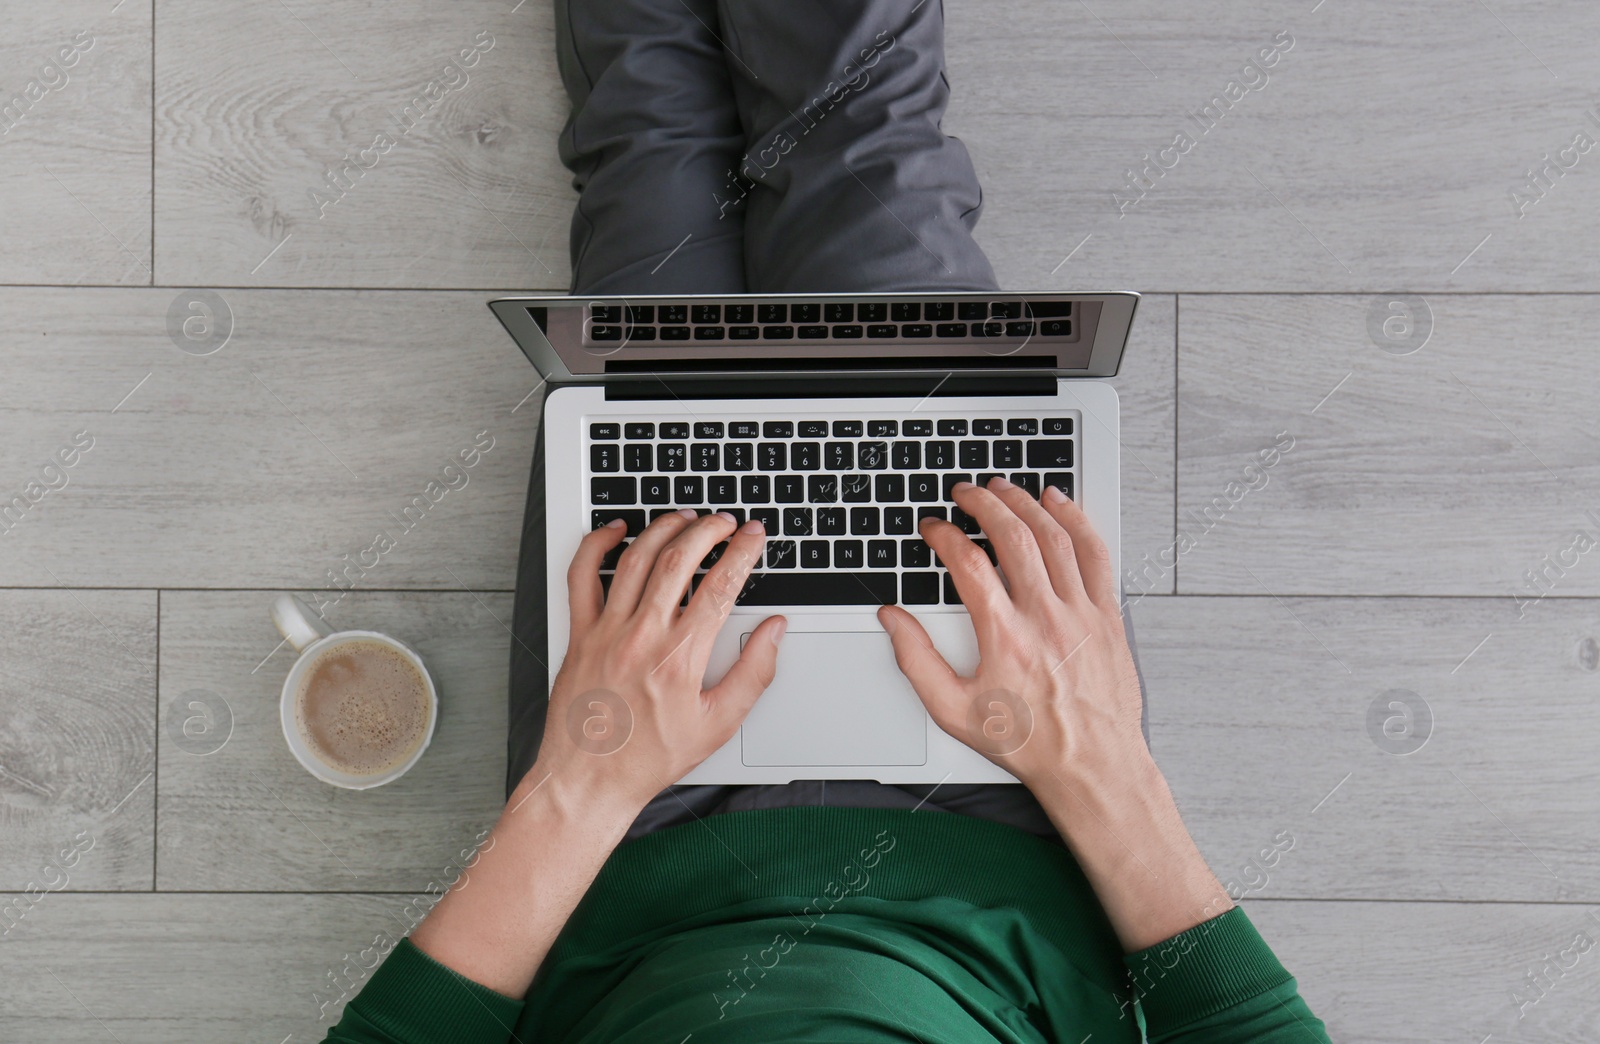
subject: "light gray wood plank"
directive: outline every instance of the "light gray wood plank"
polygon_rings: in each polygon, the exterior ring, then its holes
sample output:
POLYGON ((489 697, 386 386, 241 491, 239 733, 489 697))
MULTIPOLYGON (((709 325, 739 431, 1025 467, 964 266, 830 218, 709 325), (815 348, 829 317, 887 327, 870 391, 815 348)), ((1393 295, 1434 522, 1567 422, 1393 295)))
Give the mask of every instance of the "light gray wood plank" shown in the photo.
POLYGON ((1559 1044, 1595 1039, 1600 1013, 1600 910, 1592 906, 1518 904, 1258 902, 1247 904, 1248 914, 1292 974, 1312 1011, 1326 1023, 1332 1040, 1354 1044, 1434 1044, 1441 1041, 1559 1044), (1542 991, 1528 985, 1527 975, 1539 972, 1552 955, 1559 960, 1542 991), (1585 955, 1572 948, 1582 934, 1590 943, 1585 955), (1561 950, 1568 950, 1566 971, 1559 968, 1561 950))
POLYGON ((67 474, 69 484, 32 505, 3 537, 9 552, 0 556, 0 584, 50 586, 323 587, 386 528, 398 544, 358 580, 357 587, 512 588, 539 398, 516 407, 539 382, 536 373, 485 306, 485 294, 226 290, 221 295, 233 321, 231 338, 211 355, 187 355, 168 334, 168 307, 193 299, 170 289, 56 289, 0 288, 0 352, 6 359, 6 410, 0 411, 0 471, 5 499, 17 493, 76 432, 88 432, 95 444, 67 474), (444 472, 482 433, 494 445, 470 468, 444 472), (424 511, 407 511, 432 481, 457 484, 424 511))
POLYGON ((26 893, 22 904, 0 908, 0 932, 8 933, 59 890, 150 889, 153 875, 155 767, 156 593, 147 591, 97 591, 0 590, 0 781, 0 889, 26 893))
MULTIPOLYGON (((1119 393, 1121 416, 1122 553, 1125 559, 1141 560, 1174 543, 1173 507, 1176 487, 1176 298, 1166 295, 1146 295, 1141 298, 1119 375, 1109 382, 1119 393)), ((1175 576, 1170 570, 1165 576, 1151 578, 1133 591, 1150 593, 1173 593, 1175 576)))
POLYGON ((8 1040, 47 1042, 119 1041, 123 1044, 178 1042, 320 1040, 342 1013, 346 992, 352 997, 372 974, 362 965, 376 962, 374 947, 391 948, 407 928, 403 913, 413 897, 346 895, 58 895, 0 945, 0 971, 9 986, 0 997, 0 1023, 8 1040))
MULTIPOLYGON (((0 969, 10 987, 0 997, 0 1021, 13 1039, 50 1043, 115 1038, 126 1044, 177 1044, 221 1040, 318 1040, 370 974, 363 967, 403 932, 409 895, 61 895, 0 947, 0 969)), ((1567 905, 1278 901, 1247 903, 1248 914, 1298 982, 1301 993, 1338 1042, 1404 1044, 1484 1040, 1553 1044, 1592 1039, 1596 1017, 1597 950, 1584 955, 1518 1018, 1514 989, 1527 999, 1526 975, 1583 934, 1600 939, 1593 908, 1567 905)))
POLYGON ((222 0, 163 0, 156 107, 156 192, 159 282, 211 285, 567 288, 567 230, 576 197, 556 154, 556 138, 568 108, 555 67, 551 5, 490 2, 390 5, 379 19, 363 6, 272 4, 242 8, 222 0), (344 189, 330 188, 325 174, 358 163, 342 179, 344 189), (380 133, 390 142, 372 151, 380 133))
POLYGON ((1600 141, 1588 56, 1600 37, 1600 8, 1556 1, 1500 7, 1442 1, 1389 6, 1210 1, 1177 8, 1147 0, 1126 4, 963 4, 946 7, 949 77, 953 93, 945 128, 967 142, 985 187, 986 211, 977 233, 1004 284, 1165 291, 1595 290, 1594 266, 1578 264, 1600 236, 1600 185, 1582 174, 1600 153, 1568 157, 1577 161, 1541 200, 1518 217, 1510 192, 1580 131, 1600 141), (1247 91, 1208 132, 1188 116, 1235 82, 1263 82, 1241 68, 1282 29, 1296 41, 1258 91, 1247 91), (1182 130, 1198 141, 1121 217, 1113 194, 1182 130))
POLYGON ((168 592, 163 595, 161 686, 167 708, 193 690, 216 693, 231 711, 232 727, 220 749, 191 751, 171 742, 162 743, 158 827, 158 885, 160 889, 327 891, 421 890, 439 878, 453 856, 494 821, 504 803, 507 676, 510 642, 511 597, 460 592, 351 593, 326 614, 335 628, 379 630, 413 645, 427 662, 441 696, 440 719, 434 739, 420 762, 399 781, 368 791, 346 791, 317 781, 295 761, 284 740, 278 708, 281 686, 293 657, 268 618, 269 592, 168 592))
POLYGON ((145 284, 151 282, 151 108, 152 4, 109 4, 93 0, 62 0, 48 4, 7 5, 5 34, 0 39, 0 242, 0 283, 145 284))
POLYGON ((1600 388, 1587 372, 1583 354, 1600 315, 1600 298, 1589 296, 1427 296, 1432 337, 1411 355, 1390 354, 1369 337, 1367 317, 1393 298, 1365 296, 1185 297, 1181 303, 1179 528, 1195 542, 1177 566, 1179 592, 1493 595, 1503 615, 1517 616, 1517 595, 1600 595, 1600 559, 1572 547, 1579 530, 1600 542, 1600 460, 1594 452, 1600 388), (1270 470, 1253 477, 1244 470, 1282 431, 1293 435, 1295 448, 1270 470), (1546 555, 1555 565, 1542 585, 1531 584, 1525 574, 1545 568, 1546 555), (1261 488, 1245 494, 1228 486, 1251 481, 1261 488))
POLYGON ((1148 698, 1152 747, 1197 841, 1220 877, 1258 895, 1303 898, 1600 902, 1600 853, 1593 843, 1593 824, 1600 821, 1600 776, 1593 754, 1600 716, 1596 699, 1600 601, 1554 599, 1519 625, 1506 626, 1503 607, 1485 600, 1192 597, 1145 598, 1134 610, 1148 698), (1249 864, 1285 830, 1295 846, 1266 868, 1249 864), (1413 711, 1410 726, 1390 702, 1418 707, 1429 709, 1413 711))

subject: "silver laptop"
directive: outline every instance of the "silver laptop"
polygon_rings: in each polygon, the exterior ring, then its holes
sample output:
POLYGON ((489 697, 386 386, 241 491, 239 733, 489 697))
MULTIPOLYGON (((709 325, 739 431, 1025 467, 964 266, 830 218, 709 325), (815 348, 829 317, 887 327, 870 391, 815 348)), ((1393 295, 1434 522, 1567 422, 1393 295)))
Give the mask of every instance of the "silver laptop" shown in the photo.
MULTIPOLYGON (((874 610, 893 601, 917 615, 954 668, 968 674, 978 659, 974 631, 947 573, 917 535, 917 521, 929 513, 955 522, 986 548, 982 531, 949 498, 953 483, 1002 475, 1036 494, 1052 483, 1079 502, 1109 546, 1120 577, 1119 418, 1117 393, 1103 380, 1118 369, 1139 296, 1117 293, 929 293, 617 297, 526 296, 494 300, 489 305, 551 387, 544 405, 547 577, 562 578, 582 535, 616 517, 627 520, 630 539, 659 514, 685 507, 764 520, 767 551, 715 644, 706 680, 719 680, 759 621, 779 612, 790 620, 775 679, 737 734, 682 783, 781 783, 799 779, 873 779, 888 783, 1014 782, 1012 777, 934 725, 898 668, 874 610)), ((569 626, 565 586, 553 581, 547 590, 551 680, 565 655, 569 626)))

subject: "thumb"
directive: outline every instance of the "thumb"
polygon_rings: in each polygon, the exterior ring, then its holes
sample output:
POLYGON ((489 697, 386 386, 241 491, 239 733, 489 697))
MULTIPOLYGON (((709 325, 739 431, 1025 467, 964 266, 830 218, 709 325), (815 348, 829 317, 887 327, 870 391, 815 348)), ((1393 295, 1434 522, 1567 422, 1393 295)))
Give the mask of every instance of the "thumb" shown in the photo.
POLYGON ((734 723, 742 722, 758 698, 775 679, 779 643, 786 630, 787 622, 784 617, 776 616, 764 620, 747 639, 739 657, 718 683, 706 692, 721 717, 734 723))
POLYGON ((954 671, 943 656, 934 646, 925 629, 914 615, 900 607, 886 605, 879 609, 878 619, 890 636, 897 664, 937 724, 957 720, 966 701, 964 679, 954 671))

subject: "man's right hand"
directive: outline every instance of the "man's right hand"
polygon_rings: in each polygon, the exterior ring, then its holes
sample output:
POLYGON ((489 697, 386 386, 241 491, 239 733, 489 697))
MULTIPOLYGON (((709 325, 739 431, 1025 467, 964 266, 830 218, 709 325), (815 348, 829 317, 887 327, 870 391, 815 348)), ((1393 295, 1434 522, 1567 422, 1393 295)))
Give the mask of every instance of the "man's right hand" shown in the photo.
POLYGON ((1021 488, 997 477, 985 488, 962 482, 952 492, 958 506, 978 521, 993 547, 1004 581, 984 553, 955 524, 924 518, 920 534, 948 569, 975 628, 981 661, 972 677, 958 675, 934 646, 916 617, 900 607, 883 607, 878 618, 892 638, 898 663, 936 723, 1037 791, 1053 778, 1091 783, 1102 768, 1114 770, 1149 758, 1141 730, 1142 692, 1125 634, 1108 550, 1078 505, 1050 486, 1040 501, 1021 488))
POLYGON ((1082 867, 1127 953, 1141 951, 1224 912, 1233 906, 1184 827, 1167 784, 1149 754, 1141 732, 1142 693, 1125 635, 1108 550, 1077 505, 1049 486, 1042 501, 998 477, 985 489, 962 483, 952 490, 958 507, 977 519, 995 551, 1004 582, 984 552, 948 521, 923 520, 921 533, 949 570, 976 632, 980 661, 972 677, 959 676, 937 650, 916 618, 900 607, 883 607, 878 618, 890 633, 899 665, 940 727, 999 764, 1030 788, 1082 867))

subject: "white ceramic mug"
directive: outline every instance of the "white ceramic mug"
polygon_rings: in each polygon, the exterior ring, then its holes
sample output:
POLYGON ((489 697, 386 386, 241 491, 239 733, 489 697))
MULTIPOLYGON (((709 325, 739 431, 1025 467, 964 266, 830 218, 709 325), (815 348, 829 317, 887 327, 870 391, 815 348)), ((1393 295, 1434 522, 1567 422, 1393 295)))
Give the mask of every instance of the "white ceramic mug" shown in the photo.
POLYGON ((280 715, 283 732, 291 752, 310 773, 327 783, 349 789, 369 789, 397 780, 418 761, 431 742, 438 716, 438 697, 432 678, 419 655, 408 646, 394 638, 378 632, 363 630, 332 631, 304 602, 290 594, 280 594, 271 607, 272 619, 280 632, 299 654, 283 684, 280 701, 280 715), (298 716, 298 689, 308 670, 328 651, 351 641, 376 642, 394 650, 416 668, 425 685, 429 704, 429 718, 422 742, 404 762, 381 774, 358 775, 346 772, 322 762, 306 742, 298 716))

